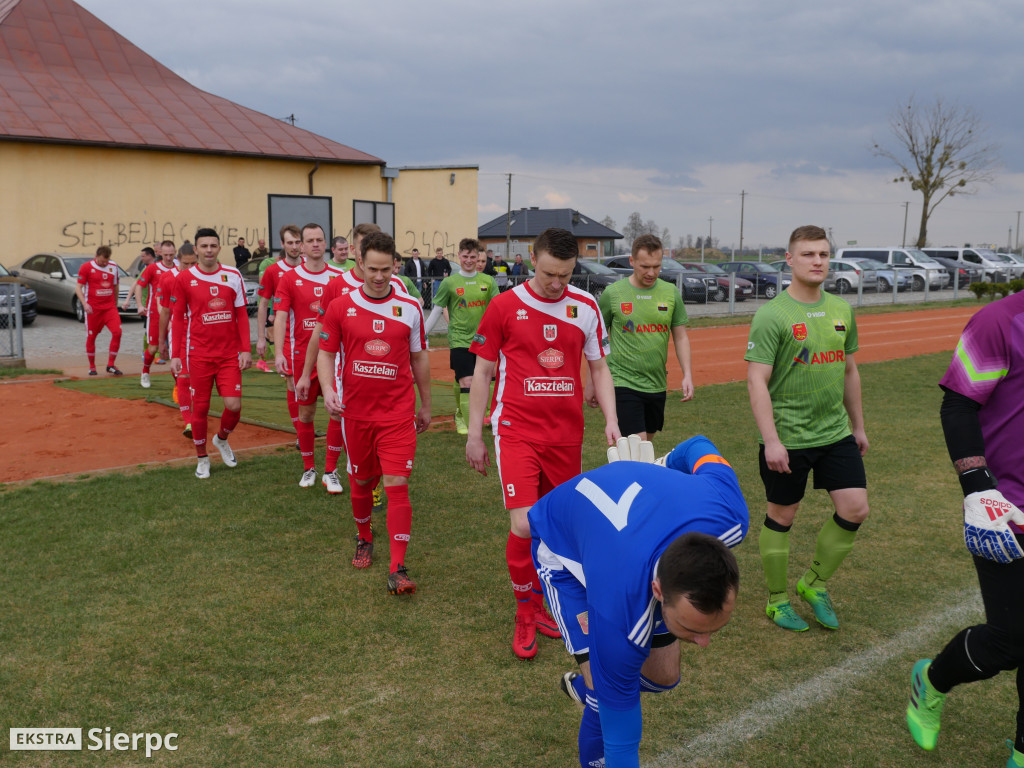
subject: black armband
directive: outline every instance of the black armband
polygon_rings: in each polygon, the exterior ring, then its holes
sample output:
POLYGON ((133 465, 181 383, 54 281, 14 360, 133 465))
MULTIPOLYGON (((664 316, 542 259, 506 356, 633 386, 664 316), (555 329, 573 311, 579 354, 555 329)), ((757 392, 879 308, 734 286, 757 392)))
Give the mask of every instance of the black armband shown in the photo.
POLYGON ((997 480, 988 467, 978 467, 967 470, 959 475, 959 480, 965 497, 973 493, 996 489, 997 485, 997 480))

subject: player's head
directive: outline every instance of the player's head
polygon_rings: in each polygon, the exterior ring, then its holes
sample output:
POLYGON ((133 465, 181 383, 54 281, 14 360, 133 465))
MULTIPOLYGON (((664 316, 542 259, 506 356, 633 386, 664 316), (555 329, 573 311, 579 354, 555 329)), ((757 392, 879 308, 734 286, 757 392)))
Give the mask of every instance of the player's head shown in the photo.
POLYGON ((211 228, 198 228, 195 234, 194 245, 201 268, 209 270, 216 266, 221 248, 219 235, 215 229, 211 228))
POLYGON ((662 613, 667 629, 680 640, 706 646, 711 635, 727 624, 734 610, 739 584, 738 564, 732 552, 718 539, 703 533, 690 532, 677 537, 668 547, 659 560, 657 574, 652 584, 654 595, 662 604, 662 613))
POLYGON ((361 251, 361 243, 364 238, 372 233, 381 232, 380 228, 377 224, 369 222, 364 222, 355 226, 352 233, 352 241, 350 253, 354 253, 355 258, 358 264, 361 251))
POLYGON ((178 252, 179 269, 184 270, 189 268, 197 263, 198 259, 194 247, 190 242, 186 241, 181 247, 178 252))
POLYGON ((318 224, 310 222, 303 226, 301 230, 301 247, 303 256, 307 259, 311 259, 315 261, 322 259, 325 251, 326 241, 323 228, 318 224))
POLYGON ((337 236, 333 238, 331 245, 331 251, 335 262, 342 263, 349 259, 349 249, 350 251, 348 240, 343 236, 337 236))
POLYGON ((466 272, 476 272, 481 267, 479 258, 480 244, 476 239, 470 238, 463 238, 459 244, 458 256, 461 269, 466 272))
POLYGON ((160 256, 166 265, 172 264, 176 254, 176 247, 174 242, 168 239, 161 242, 159 247, 160 251, 160 256))
POLYGON ((661 241, 657 236, 650 234, 644 234, 634 240, 630 257, 630 264, 634 269, 633 275, 639 287, 648 289, 654 286, 660 274, 663 257, 663 246, 661 241))
POLYGON ((550 299, 560 298, 572 275, 578 253, 578 244, 571 232, 560 228, 550 228, 543 231, 536 239, 531 259, 534 267, 534 275, 530 282, 530 287, 543 298, 550 299))
POLYGON ((829 267, 830 245, 827 234, 823 228, 813 225, 805 225, 794 230, 791 235, 785 260, 791 268, 794 282, 806 285, 820 286, 827 277, 829 267))
POLYGON ((395 252, 395 244, 393 238, 382 232, 374 232, 366 236, 362 242, 361 251, 364 285, 364 290, 369 297, 376 298, 381 298, 387 295, 390 290, 390 281, 394 268, 393 256, 395 252))
POLYGON ((156 251, 151 247, 147 246, 142 248, 139 255, 140 257, 140 262, 144 265, 148 265, 156 260, 156 251))
POLYGON ((289 224, 282 227, 279 232, 280 239, 283 253, 289 258, 293 260, 299 259, 301 255, 301 250, 302 238, 301 231, 297 225, 289 224))
POLYGON ((100 266, 105 266, 109 263, 112 253, 111 248, 106 245, 100 245, 95 252, 95 261, 100 266))

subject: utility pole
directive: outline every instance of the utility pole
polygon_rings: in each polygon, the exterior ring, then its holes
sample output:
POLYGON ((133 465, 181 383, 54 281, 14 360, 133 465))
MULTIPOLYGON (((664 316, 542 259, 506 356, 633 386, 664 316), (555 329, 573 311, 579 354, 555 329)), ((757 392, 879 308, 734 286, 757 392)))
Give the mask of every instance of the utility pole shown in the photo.
POLYGON ((740 226, 739 249, 742 258, 743 248, 744 222, 745 200, 745 190, 741 192, 741 217, 740 226))
POLYGON ((510 252, 511 232, 511 193, 512 173, 508 173, 508 191, 507 214, 506 241, 505 258, 514 261, 510 252))
POLYGON ((1015 250, 1020 250, 1020 223, 1021 211, 1017 210, 1017 222, 1015 242, 1015 250))
POLYGON ((708 244, 708 248, 713 247, 712 231, 712 227, 713 217, 709 217, 709 229, 708 244))
POLYGON ((901 244, 901 247, 905 247, 906 241, 906 236, 908 216, 909 206, 909 201, 903 203, 903 207, 905 208, 905 216, 903 232, 903 236, 901 244))

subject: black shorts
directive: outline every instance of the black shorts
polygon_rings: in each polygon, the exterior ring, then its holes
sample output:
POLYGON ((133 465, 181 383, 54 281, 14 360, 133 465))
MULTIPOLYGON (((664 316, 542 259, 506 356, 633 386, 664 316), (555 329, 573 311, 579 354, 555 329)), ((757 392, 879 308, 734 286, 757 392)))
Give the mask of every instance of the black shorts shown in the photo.
POLYGON ((863 461, 855 438, 851 435, 833 444, 813 448, 788 450, 790 474, 779 473, 769 469, 766 464, 764 444, 759 447, 759 461, 760 475, 764 485, 767 501, 782 506, 787 506, 798 503, 804 496, 808 474, 813 470, 814 474, 813 488, 823 489, 829 492, 849 488, 866 488, 866 476, 863 461))
POLYGON ((624 436, 645 432, 650 435, 663 429, 666 393, 650 393, 642 392, 626 387, 615 387, 615 397, 619 431, 624 436))
POLYGON ((470 352, 468 348, 450 348, 450 367, 454 372, 456 380, 466 377, 471 377, 474 373, 477 355, 470 352))

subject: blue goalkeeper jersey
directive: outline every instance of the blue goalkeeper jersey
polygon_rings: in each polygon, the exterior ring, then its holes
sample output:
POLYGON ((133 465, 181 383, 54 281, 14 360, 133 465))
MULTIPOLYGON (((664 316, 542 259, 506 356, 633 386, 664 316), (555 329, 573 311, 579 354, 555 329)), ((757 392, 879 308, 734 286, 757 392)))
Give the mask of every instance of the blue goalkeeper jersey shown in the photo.
POLYGON ((673 468, 637 462, 615 462, 587 472, 559 486, 537 502, 528 514, 532 535, 548 548, 586 588, 591 669, 597 698, 602 709, 628 710, 638 705, 640 668, 650 653, 652 635, 661 623, 661 605, 651 591, 659 558, 671 542, 684 533, 695 531, 715 536, 731 547, 738 545, 748 531, 748 511, 735 474, 708 439, 699 436, 679 446, 668 458, 673 468))

